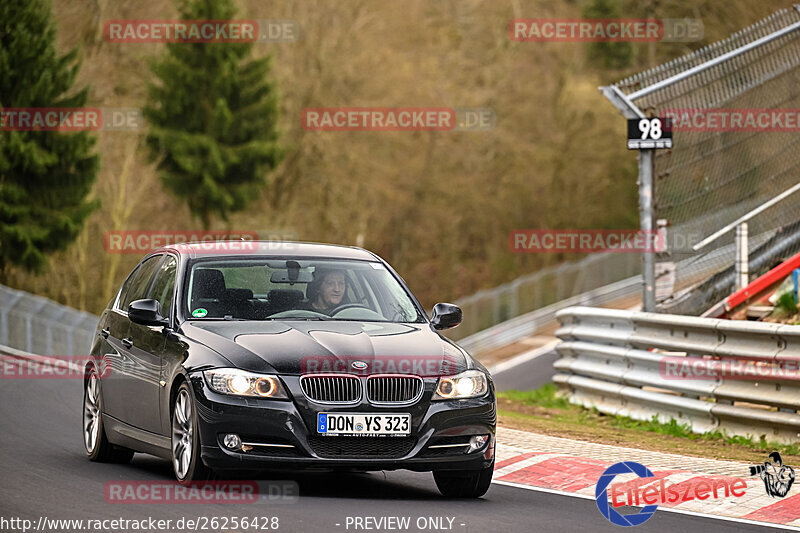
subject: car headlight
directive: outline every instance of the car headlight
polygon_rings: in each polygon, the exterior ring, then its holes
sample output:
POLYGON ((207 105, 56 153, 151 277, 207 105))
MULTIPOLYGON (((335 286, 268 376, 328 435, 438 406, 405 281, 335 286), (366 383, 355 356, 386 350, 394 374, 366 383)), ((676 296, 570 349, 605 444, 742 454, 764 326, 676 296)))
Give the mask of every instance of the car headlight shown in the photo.
POLYGON ((434 400, 442 400, 471 398, 483 396, 488 391, 488 381, 485 374, 478 370, 469 370, 454 376, 440 377, 436 389, 432 398, 434 400))
POLYGON ((276 399, 288 399, 288 396, 279 378, 275 375, 259 374, 231 368, 210 369, 203 372, 206 381, 210 388, 216 392, 225 394, 276 399))

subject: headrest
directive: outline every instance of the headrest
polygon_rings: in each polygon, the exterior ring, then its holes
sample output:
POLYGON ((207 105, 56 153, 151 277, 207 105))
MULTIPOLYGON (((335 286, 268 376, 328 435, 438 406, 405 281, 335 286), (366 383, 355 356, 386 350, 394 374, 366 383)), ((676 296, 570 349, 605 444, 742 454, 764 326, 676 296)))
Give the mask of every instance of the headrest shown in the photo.
POLYGON ((303 292, 299 290, 287 289, 274 289, 268 292, 268 296, 269 302, 274 305, 285 306, 294 306, 300 302, 303 298, 303 292))
POLYGON ((224 277, 221 271, 216 269, 199 269, 195 272, 192 293, 192 299, 221 299, 225 297, 226 289, 224 277))
POLYGON ((244 288, 232 288, 230 289, 226 289, 225 294, 225 299, 228 300, 242 301, 251 299, 253 298, 253 294, 252 290, 244 288))

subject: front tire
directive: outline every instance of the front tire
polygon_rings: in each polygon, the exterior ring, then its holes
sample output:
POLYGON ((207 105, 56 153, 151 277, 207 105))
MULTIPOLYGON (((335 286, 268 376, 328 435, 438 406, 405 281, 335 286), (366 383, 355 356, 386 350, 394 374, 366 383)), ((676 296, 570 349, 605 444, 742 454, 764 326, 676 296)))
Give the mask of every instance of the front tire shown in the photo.
POLYGON ((483 469, 471 471, 434 471, 433 474, 437 487, 443 496, 455 498, 477 498, 483 496, 488 490, 490 486, 493 474, 494 466, 494 460, 489 467, 483 469))
POLYGON ((172 430, 171 435, 172 463, 175 476, 178 482, 182 484, 188 484, 194 481, 211 479, 213 473, 202 461, 200 454, 200 443, 196 410, 188 382, 183 382, 178 390, 172 411, 172 430))
POLYGON ((88 459, 95 462, 118 463, 129 463, 135 452, 129 449, 112 445, 105 435, 102 418, 102 395, 96 369, 91 367, 84 389, 83 430, 84 444, 88 459))

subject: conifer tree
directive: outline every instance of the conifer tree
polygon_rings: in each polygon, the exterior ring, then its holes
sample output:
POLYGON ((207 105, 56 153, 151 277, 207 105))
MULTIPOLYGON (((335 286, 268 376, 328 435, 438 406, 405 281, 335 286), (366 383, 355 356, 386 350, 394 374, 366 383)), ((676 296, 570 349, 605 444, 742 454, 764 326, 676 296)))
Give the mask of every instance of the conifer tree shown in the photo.
MULTIPOLYGON (((630 66, 634 55, 634 48, 631 42, 622 41, 620 42, 591 42, 587 44, 589 59, 600 63, 603 68, 618 69, 630 66)), ((585 18, 594 19, 618 19, 622 17, 622 0, 593 0, 585 5, 581 15, 585 18)))
MULTIPOLYGON (((284 155, 278 143, 279 135, 277 131, 278 101, 275 87, 266 79, 271 67, 270 58, 250 59, 253 43, 170 43, 165 57, 151 66, 159 82, 150 86, 150 106, 144 110, 150 126, 147 141, 165 187, 188 205, 192 214, 208 229, 214 216, 227 220, 229 214, 245 208, 266 184, 265 174, 279 163, 284 155)), ((229 20, 235 15, 235 9, 231 0, 187 0, 178 7, 183 20, 229 20)))
POLYGON ((47 254, 67 247, 79 234, 91 212, 100 204, 87 199, 97 174, 100 158, 91 152, 96 139, 86 131, 13 131, 7 115, 17 108, 74 108, 84 106, 87 98, 87 88, 77 91, 72 88, 80 66, 76 48, 61 57, 55 49, 56 28, 51 16, 51 7, 48 0, 3 0, 0 4, 0 109, 6 109, 5 126, 0 125, 0 277, 8 265, 16 265, 33 272, 41 272, 47 264, 47 254))

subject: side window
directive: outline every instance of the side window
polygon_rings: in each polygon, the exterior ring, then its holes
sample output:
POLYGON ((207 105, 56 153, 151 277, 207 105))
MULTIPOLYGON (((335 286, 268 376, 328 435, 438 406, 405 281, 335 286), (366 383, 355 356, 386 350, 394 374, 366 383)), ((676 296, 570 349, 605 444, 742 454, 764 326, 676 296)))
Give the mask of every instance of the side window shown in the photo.
POLYGON ((122 310, 127 312, 130 303, 133 301, 146 298, 146 293, 153 275, 162 259, 164 255, 157 255, 146 260, 137 270, 130 283, 130 286, 124 299, 121 306, 122 310))
POLYGON ((177 265, 177 261, 173 256, 168 256, 160 266, 156 274, 152 289, 147 297, 159 301, 159 306, 160 314, 165 317, 169 317, 171 313, 171 308, 175 284, 177 265))
POLYGON ((350 303, 363 303, 365 300, 365 294, 362 286, 363 280, 363 275, 357 271, 352 271, 352 270, 347 273, 348 280, 347 287, 347 298, 350 303))
POLYGON ((135 278, 138 272, 138 268, 131 272, 128 276, 120 290, 115 304, 115 309, 124 310, 123 305, 132 282, 135 278))
POLYGON ((382 266, 375 267, 374 277, 375 276, 377 288, 380 292, 382 313, 390 320, 397 320, 405 322, 413 322, 418 320, 419 316, 413 304, 408 295, 400 284, 394 281, 390 272, 382 266))

